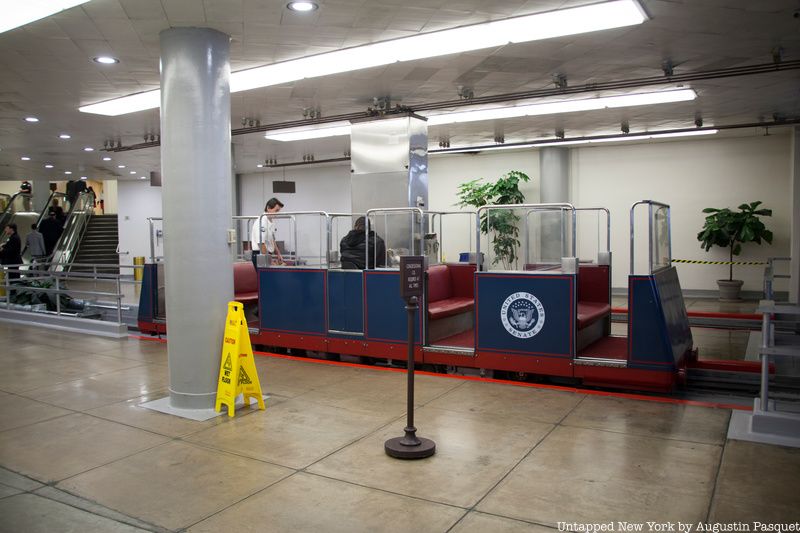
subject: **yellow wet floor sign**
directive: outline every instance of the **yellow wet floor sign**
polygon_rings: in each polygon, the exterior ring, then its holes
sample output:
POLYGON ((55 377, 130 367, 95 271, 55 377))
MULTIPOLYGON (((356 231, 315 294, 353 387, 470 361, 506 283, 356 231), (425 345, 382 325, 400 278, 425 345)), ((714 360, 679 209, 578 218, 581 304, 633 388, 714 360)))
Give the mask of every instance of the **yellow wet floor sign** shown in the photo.
POLYGON ((248 329, 243 310, 243 304, 236 302, 229 302, 224 335, 215 409, 218 412, 224 404, 228 406, 228 417, 233 417, 235 410, 235 401, 239 394, 243 394, 246 405, 250 403, 249 398, 255 398, 260 409, 265 409, 263 398, 254 360, 248 329))

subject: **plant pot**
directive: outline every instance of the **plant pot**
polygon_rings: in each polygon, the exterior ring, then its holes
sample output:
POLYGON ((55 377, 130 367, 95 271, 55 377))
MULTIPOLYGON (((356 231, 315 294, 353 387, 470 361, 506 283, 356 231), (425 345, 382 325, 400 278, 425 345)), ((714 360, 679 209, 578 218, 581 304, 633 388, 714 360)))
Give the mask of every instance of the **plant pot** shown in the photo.
POLYGON ((743 280, 717 280, 719 291, 719 300, 723 302, 737 302, 741 301, 740 294, 741 288, 743 284, 743 280))

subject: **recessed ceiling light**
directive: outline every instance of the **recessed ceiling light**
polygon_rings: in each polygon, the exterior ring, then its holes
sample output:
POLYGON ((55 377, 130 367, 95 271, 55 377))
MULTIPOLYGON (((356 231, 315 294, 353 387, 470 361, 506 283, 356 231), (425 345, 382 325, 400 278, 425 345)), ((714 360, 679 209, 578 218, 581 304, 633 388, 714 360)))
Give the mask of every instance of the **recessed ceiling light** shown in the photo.
POLYGON ((138 172, 134 170, 132 170, 128 172, 131 174, 135 174, 138 172))
POLYGON ((12 10, 4 2, 3 16, 0 20, 0 33, 19 27, 89 1, 90 0, 52 0, 42 1, 37 1, 15 2, 12 10))
POLYGON ((145 176, 141 176, 138 178, 142 180, 147 179, 145 176))
POLYGON ((90 152, 94 151, 94 148, 90 147, 85 147, 82 149, 86 152, 90 152))
POLYGON ((63 133, 59 135, 59 138, 62 139, 66 140, 67 139, 71 139, 71 135, 64 133, 63 133))
POLYGON ((99 56, 93 58, 93 61, 102 64, 114 64, 119 63, 119 59, 113 57, 107 56, 99 56))
POLYGON ((257 164, 257 168, 262 168, 265 166, 262 164, 257 164))
POLYGON ((104 161, 110 161, 113 159, 110 157, 106 156, 101 159, 104 161))
POLYGON ((29 161, 32 159, 28 156, 22 156, 19 158, 23 161, 29 161))
POLYGON ((54 168, 54 165, 50 164, 45 164, 44 167, 48 169, 50 169, 54 168))
POLYGON ((89 179, 85 176, 81 176, 80 179, 82 180, 86 180, 89 179))
POLYGON ((37 117, 29 116, 24 118, 25 121, 30 123, 34 123, 39 122, 39 119, 37 117))
MULTIPOLYGON (((613 0, 605 2, 470 25, 359 46, 258 67, 233 73, 230 77, 230 92, 237 92, 311 78, 401 62, 504 46, 511 43, 527 42, 640 24, 648 19, 637 0, 613 0)), ((112 116, 160 107, 160 90, 154 90, 80 107, 79 111, 112 116)))
POLYGON ((292 1, 287 4, 287 8, 293 11, 304 12, 314 11, 314 10, 318 9, 318 5, 316 3, 309 1, 292 1))
POLYGON ((119 165, 116 167, 121 169, 126 168, 126 166, 124 165, 119 165))
POLYGON ((65 171, 64 174, 69 175, 73 174, 72 173, 71 171, 65 171))

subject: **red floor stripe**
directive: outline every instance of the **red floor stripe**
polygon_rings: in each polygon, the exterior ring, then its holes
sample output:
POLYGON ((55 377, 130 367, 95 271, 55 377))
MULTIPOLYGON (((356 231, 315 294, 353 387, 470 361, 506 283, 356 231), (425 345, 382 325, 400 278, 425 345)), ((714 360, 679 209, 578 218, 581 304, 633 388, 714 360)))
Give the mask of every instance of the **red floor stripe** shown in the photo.
MULTIPOLYGON (((527 383, 474 376, 464 376, 436 373, 424 371, 416 371, 414 374, 453 379, 503 384, 515 386, 607 397, 612 397, 651 402, 737 410, 752 411, 752 407, 735 404, 731 404, 662 397, 656 397, 639 394, 607 391, 588 390, 575 387, 541 384, 527 383)), ((381 371, 401 373, 405 373, 407 369, 382 367, 337 361, 333 361, 264 352, 254 351, 254 354, 262 356, 315 364, 323 364, 342 367, 361 368, 376 371, 381 371)), ((132 334, 128 337, 146 341, 166 343, 165 339, 141 336, 132 334)))

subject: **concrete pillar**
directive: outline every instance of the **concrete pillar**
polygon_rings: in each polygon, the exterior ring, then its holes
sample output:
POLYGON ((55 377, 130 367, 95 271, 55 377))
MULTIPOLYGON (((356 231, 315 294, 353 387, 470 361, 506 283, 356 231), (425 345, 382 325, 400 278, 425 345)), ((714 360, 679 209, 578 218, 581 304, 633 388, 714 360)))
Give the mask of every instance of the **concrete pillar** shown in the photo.
MULTIPOLYGON (((540 150, 540 203, 561 203, 569 201, 570 152, 568 148, 558 147, 545 147, 540 150)), ((542 245, 541 254, 542 259, 546 261, 558 260, 570 251, 562 251, 561 244, 561 225, 559 216, 553 214, 540 217, 541 223, 541 241, 542 245)), ((569 228, 565 227, 564 232, 569 228)))
POLYGON ((161 158, 166 298, 165 302, 169 337, 168 353, 171 407, 187 409, 205 409, 214 407, 220 354, 228 302, 233 299, 232 261, 226 234, 231 222, 231 152, 229 36, 213 29, 183 27, 165 30, 160 33, 161 55, 161 158))
POLYGON ((41 212, 46 206, 51 192, 49 189, 49 180, 45 178, 40 179, 31 179, 32 191, 32 207, 34 211, 41 212))
POLYGON ((791 275, 789 291, 789 301, 796 304, 800 303, 800 127, 794 126, 791 138, 791 174, 790 178, 791 202, 791 259, 791 275))

